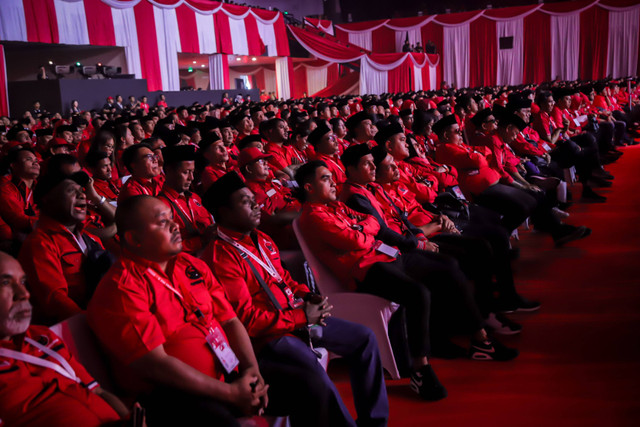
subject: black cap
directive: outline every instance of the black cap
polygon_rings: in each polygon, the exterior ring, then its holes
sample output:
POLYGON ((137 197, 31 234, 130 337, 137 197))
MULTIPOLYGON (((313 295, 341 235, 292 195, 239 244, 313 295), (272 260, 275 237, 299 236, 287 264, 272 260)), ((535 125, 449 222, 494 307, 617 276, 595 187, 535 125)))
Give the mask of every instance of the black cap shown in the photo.
POLYGON ((483 123, 489 116, 493 114, 493 112, 491 108, 486 108, 484 109, 479 111, 471 118, 471 122, 478 128, 482 128, 481 127, 483 123))
POLYGON ((310 133, 307 140, 311 145, 315 147, 319 143, 323 136, 332 131, 326 124, 323 120, 316 128, 313 132, 310 133))
POLYGON ((40 128, 42 129, 37 129, 35 132, 36 137, 40 137, 44 136, 53 135, 53 129, 51 128, 40 128))
POLYGON ((29 133, 30 137, 34 134, 33 133, 30 129, 26 128, 21 125, 15 125, 9 129, 6 135, 7 139, 10 141, 14 140, 18 133, 22 131, 25 131, 29 133))
POLYGON ((164 161, 164 166, 172 166, 177 164, 183 161, 195 161, 196 155, 195 146, 191 145, 175 145, 173 146, 167 146, 162 149, 162 154, 164 161))
POLYGON ((362 122, 366 120, 370 120, 373 122, 371 115, 364 111, 361 111, 349 117, 346 122, 346 126, 349 131, 353 132, 358 125, 362 122))
POLYGON ((394 135, 399 133, 403 133, 404 131, 402 127, 399 123, 395 122, 380 128, 374 137, 375 141, 380 145, 383 144, 387 141, 394 135))
POLYGON ((371 150, 371 154, 373 155, 373 160, 376 167, 387 157, 388 153, 383 145, 378 145, 371 150))
POLYGON ((78 128, 74 126, 70 125, 61 125, 56 128, 55 133, 58 135, 62 134, 62 132, 68 131, 73 133, 78 131, 78 128))
POLYGON ((43 198, 63 181, 68 179, 73 181, 84 188, 87 185, 90 179, 87 173, 83 171, 79 171, 69 175, 57 172, 53 172, 40 177, 34 189, 33 197, 36 204, 40 204, 43 198))
POLYGON ((499 120, 499 126, 506 129, 509 125, 513 125, 517 127, 521 131, 527 127, 527 123, 518 116, 514 114, 509 114, 511 115, 506 115, 499 120))
POLYGON ((439 135, 450 126, 457 124, 457 123, 456 119, 454 115, 447 115, 449 116, 445 116, 435 123, 433 124, 432 128, 433 132, 439 135))
POLYGON ((507 108, 511 111, 515 111, 524 108, 531 108, 532 101, 528 98, 517 97, 513 99, 507 104, 507 108))
POLYGON ((341 160, 345 167, 356 166, 361 158, 372 153, 367 144, 356 144, 348 147, 341 156, 341 160))
POLYGON ((205 193, 202 198, 203 205, 209 212, 214 213, 221 207, 228 203, 229 197, 238 190, 246 187, 246 185, 240 176, 234 171, 232 171, 227 173, 214 182, 211 186, 205 193))

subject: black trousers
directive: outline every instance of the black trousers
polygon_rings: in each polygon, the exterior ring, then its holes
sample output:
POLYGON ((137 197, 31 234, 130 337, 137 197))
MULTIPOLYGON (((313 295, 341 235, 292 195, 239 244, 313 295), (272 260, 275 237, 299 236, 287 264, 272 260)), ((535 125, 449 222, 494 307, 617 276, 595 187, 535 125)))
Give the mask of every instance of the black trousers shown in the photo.
POLYGON ((476 203, 493 210, 502 215, 502 224, 510 233, 523 223, 525 219, 531 216, 537 206, 537 200, 525 191, 509 186, 498 183, 486 189, 475 198, 476 203))
POLYGON ((404 306, 406 311, 409 346, 412 357, 429 356, 431 336, 437 340, 450 334, 452 325, 460 325, 468 332, 474 332, 483 327, 483 320, 474 298, 472 286, 460 269, 458 262, 448 255, 421 251, 409 251, 401 255, 393 262, 378 262, 371 267, 362 282, 358 284, 358 291, 373 294, 391 300, 404 306))

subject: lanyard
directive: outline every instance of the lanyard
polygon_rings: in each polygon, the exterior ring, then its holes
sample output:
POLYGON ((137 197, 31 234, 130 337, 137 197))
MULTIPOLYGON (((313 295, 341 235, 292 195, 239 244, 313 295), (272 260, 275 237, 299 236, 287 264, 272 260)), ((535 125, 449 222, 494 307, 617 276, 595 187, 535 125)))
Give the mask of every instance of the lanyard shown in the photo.
POLYGON ((264 261, 259 258, 247 249, 247 248, 236 241, 233 240, 218 228, 218 236, 230 244, 239 251, 245 254, 260 265, 271 276, 279 283, 283 281, 281 277, 273 265, 269 257, 265 253, 261 245, 257 241, 256 244, 264 261))
POLYGON ((0 356, 10 358, 24 362, 54 370, 61 375, 73 381, 80 383, 80 379, 76 374, 74 370, 66 360, 56 352, 27 337, 24 340, 29 344, 35 347, 44 353, 50 356, 60 363, 60 365, 45 359, 44 359, 20 352, 7 349, 0 348, 0 356))
POLYGON ((192 208, 191 207, 189 198, 185 196, 186 203, 189 210, 188 212, 181 206, 178 200, 179 199, 172 199, 165 193, 163 193, 163 196, 169 200, 172 204, 173 205, 180 210, 191 223, 195 225, 195 221, 192 208))

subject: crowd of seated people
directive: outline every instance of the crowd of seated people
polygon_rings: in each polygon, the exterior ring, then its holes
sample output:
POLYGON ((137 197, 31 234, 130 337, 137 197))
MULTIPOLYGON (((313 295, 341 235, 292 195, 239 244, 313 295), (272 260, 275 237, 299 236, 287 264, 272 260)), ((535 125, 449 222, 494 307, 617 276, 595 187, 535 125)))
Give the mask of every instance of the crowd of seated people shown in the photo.
POLYGON ((509 313, 538 310, 541 304, 521 294, 511 265, 520 254, 511 236, 527 220, 558 248, 589 236, 591 229, 570 220, 571 204, 607 202, 597 189, 611 186, 614 177, 604 168, 623 154, 619 147, 639 141, 640 93, 634 80, 591 82, 557 82, 535 85, 275 101, 212 104, 172 107, 163 102, 156 106, 110 97, 103 110, 50 114, 38 105, 18 118, 0 117, 0 354, 0 419, 7 425, 72 425, 70 413, 86 426, 125 421, 145 407, 147 425, 182 425, 210 418, 220 425, 238 425, 241 417, 269 415, 288 416, 292 425, 387 425, 389 412, 382 364, 375 335, 366 326, 331 317, 332 301, 293 273, 280 251, 300 251, 294 220, 308 248, 346 290, 377 295, 404 307, 411 372, 410 387, 422 399, 433 401, 448 396, 432 365, 432 358, 468 358, 481 361, 511 361, 519 352, 501 343, 500 336, 520 333, 523 327, 508 317, 509 313), (114 394, 102 389, 73 357, 62 339, 46 328, 82 313, 95 336, 117 387, 114 394), (355 421, 319 360, 318 346, 342 357, 348 365, 357 416, 355 421), (470 342, 464 348, 451 338, 465 334, 470 342), (575 171, 577 185, 564 181, 575 171))

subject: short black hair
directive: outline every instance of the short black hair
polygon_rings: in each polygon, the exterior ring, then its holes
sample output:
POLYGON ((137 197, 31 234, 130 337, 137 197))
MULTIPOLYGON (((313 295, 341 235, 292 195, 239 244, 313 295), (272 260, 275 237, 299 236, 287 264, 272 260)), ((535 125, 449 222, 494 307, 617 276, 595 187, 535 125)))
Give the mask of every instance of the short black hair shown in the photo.
POLYGON ((295 197, 299 199, 302 204, 306 201, 306 196, 304 188, 304 184, 311 182, 315 178, 317 169, 321 167, 328 168, 327 164, 323 161, 319 160, 314 160, 308 162, 304 164, 296 171, 295 176, 295 181, 297 182, 298 186, 297 190, 294 193, 295 197))
POLYGON ((131 165, 135 160, 138 151, 143 148, 147 148, 152 151, 152 147, 146 143, 139 143, 131 146, 125 149, 122 155, 122 161, 127 170, 132 173, 131 165))
POLYGON ((109 157, 106 152, 99 150, 90 150, 85 158, 85 165, 90 168, 95 168, 102 159, 109 158, 109 157))
POLYGON ((62 174, 64 166, 70 166, 79 163, 78 159, 74 155, 68 154, 56 154, 48 158, 44 166, 44 171, 43 175, 62 174))
POLYGON ((140 227, 139 221, 135 214, 136 214, 138 208, 144 201, 154 197, 145 195, 137 195, 127 198, 118 204, 115 215, 115 220, 117 228, 117 232, 120 239, 121 244, 124 244, 125 240, 124 238, 125 232, 140 227))

